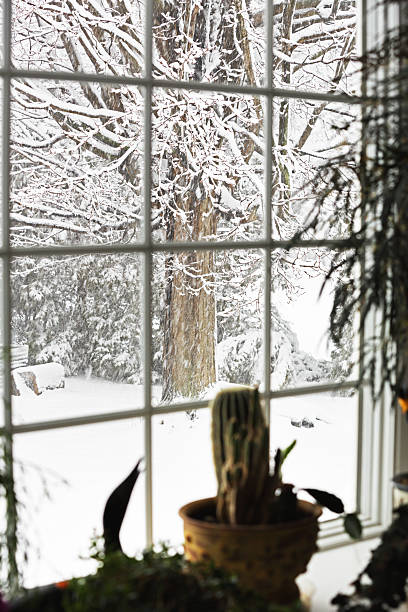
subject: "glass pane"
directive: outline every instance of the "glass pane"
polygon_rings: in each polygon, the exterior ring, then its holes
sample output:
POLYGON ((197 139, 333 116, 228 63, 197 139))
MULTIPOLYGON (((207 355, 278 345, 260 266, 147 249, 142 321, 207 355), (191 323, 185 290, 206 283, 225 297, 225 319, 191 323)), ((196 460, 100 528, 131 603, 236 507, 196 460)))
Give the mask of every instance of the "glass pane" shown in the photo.
POLYGON ((263 232, 263 107, 259 99, 246 96, 227 96, 223 94, 204 94, 200 92, 175 90, 155 90, 153 102, 154 107, 153 124, 153 200, 152 223, 155 239, 160 241, 231 240, 244 240, 258 238, 263 232))
MULTIPOLYGON (((21 529, 27 541, 28 562, 23 567, 25 586, 30 587, 67 579, 73 576, 83 576, 96 570, 95 562, 80 559, 80 555, 89 558, 91 537, 102 534, 102 517, 105 504, 111 492, 128 475, 144 452, 143 437, 143 424, 141 418, 125 421, 32 433, 15 436, 15 444, 17 495, 22 504, 21 529)), ((125 554, 133 555, 145 547, 144 474, 137 481, 128 508, 120 535, 125 554)))
POLYGON ((293 249, 289 251, 275 250, 272 256, 272 344, 271 348, 272 362, 271 374, 273 390, 330 382, 339 382, 357 377, 358 349, 358 322, 350 320, 345 326, 340 343, 331 342, 328 332, 336 285, 347 280, 336 277, 327 282, 322 294, 321 289, 334 252, 322 249, 293 249))
POLYGON ((80 0, 73 3, 62 2, 57 10, 53 3, 45 2, 31 4, 30 0, 13 0, 12 62, 15 68, 38 70, 94 73, 116 76, 141 76, 143 71, 143 29, 144 5, 138 0, 133 0, 130 4, 122 1, 111 3, 88 2, 80 0))
POLYGON ((83 83, 28 80, 22 81, 14 80, 12 89, 11 156, 11 239, 13 246, 58 246, 62 245, 107 244, 134 241, 140 238, 142 195, 141 179, 143 172, 143 96, 139 89, 126 86, 113 87, 92 83, 83 83))
POLYGON ((359 201, 360 187, 354 163, 355 155, 359 148, 358 144, 361 134, 361 125, 359 119, 359 110, 356 106, 304 100, 275 99, 274 104, 275 123, 274 128, 275 147, 273 152, 274 168, 272 175, 272 237, 281 240, 290 239, 299 233, 305 238, 329 239, 346 237, 353 226, 351 215, 359 201))
POLYGON ((266 47, 264 21, 264 3, 257 0, 231 2, 226 0, 215 3, 172 2, 167 0, 160 3, 154 3, 154 77, 161 79, 207 82, 226 82, 239 85, 257 85, 263 79, 266 47))
MULTIPOLYGON (((318 394, 278 399, 273 398, 271 404, 271 453, 277 448, 285 449, 295 438, 298 443, 285 462, 283 468, 283 480, 298 487, 315 488, 334 493, 342 499, 348 513, 356 510, 356 491, 358 428, 358 394, 351 397, 343 396, 337 393, 318 394)), ((322 518, 332 518, 337 516, 325 509, 322 518)), ((302 492, 301 497, 308 500, 307 495, 302 492)))
POLYGON ((123 410, 143 406, 143 379, 141 359, 142 318, 140 301, 141 281, 141 263, 138 255, 122 255, 86 255, 71 257, 36 258, 22 257, 14 260, 11 273, 12 285, 12 321, 13 343, 26 347, 26 364, 14 371, 16 394, 12 397, 15 422, 39 421, 123 410))
POLYGON ((356 2, 352 0, 327 0, 305 3, 298 0, 289 0, 285 2, 276 3, 274 9, 274 87, 330 92, 354 94, 358 85, 355 57, 356 53, 356 21, 357 17, 356 2))
POLYGON ((154 301, 152 310, 154 355, 153 366, 154 396, 156 402, 181 401, 211 397, 215 388, 226 383, 252 384, 262 380, 262 307, 263 303, 262 284, 263 256, 259 250, 217 252, 199 251, 158 254, 154 260, 154 301))
POLYGON ((193 413, 181 413, 162 415, 158 415, 153 418, 153 480, 154 538, 155 542, 166 541, 179 545, 183 543, 183 525, 178 513, 179 508, 188 502, 216 495, 216 480, 213 464, 210 434, 210 414, 208 409, 201 409, 193 413))

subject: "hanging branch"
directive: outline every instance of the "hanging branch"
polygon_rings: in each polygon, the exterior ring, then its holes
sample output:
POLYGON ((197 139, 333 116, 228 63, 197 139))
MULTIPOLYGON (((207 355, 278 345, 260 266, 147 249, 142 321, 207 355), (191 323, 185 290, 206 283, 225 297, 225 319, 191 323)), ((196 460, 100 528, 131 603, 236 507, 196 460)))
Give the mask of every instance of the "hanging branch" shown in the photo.
MULTIPOLYGON (((408 227, 408 145, 403 130, 401 109, 405 103, 407 70, 392 71, 396 63, 403 65, 408 58, 408 29, 401 26, 397 32, 389 33, 380 47, 372 50, 361 58, 361 78, 376 80, 377 91, 386 93, 382 96, 368 102, 363 107, 362 131, 365 145, 362 151, 361 139, 348 145, 339 143, 340 153, 322 164, 309 183, 303 186, 302 191, 308 201, 313 197, 314 206, 303 229, 296 234, 294 240, 311 235, 322 226, 322 213, 329 206, 333 211, 330 224, 341 219, 346 226, 344 250, 335 253, 325 279, 323 287, 331 278, 343 278, 335 289, 329 329, 331 340, 339 342, 345 326, 359 310, 360 330, 367 330, 369 318, 380 315, 380 320, 373 333, 367 333, 362 358, 364 376, 368 376, 373 393, 380 393, 387 382, 396 393, 405 382, 405 356, 408 346, 408 243, 407 239, 408 227), (378 381, 378 354, 381 361, 381 375, 378 381), (380 81, 377 77, 382 68, 385 75, 380 81), (365 260, 360 275, 357 271, 365 260)), ((341 133, 351 127, 352 121, 334 127, 341 133)))

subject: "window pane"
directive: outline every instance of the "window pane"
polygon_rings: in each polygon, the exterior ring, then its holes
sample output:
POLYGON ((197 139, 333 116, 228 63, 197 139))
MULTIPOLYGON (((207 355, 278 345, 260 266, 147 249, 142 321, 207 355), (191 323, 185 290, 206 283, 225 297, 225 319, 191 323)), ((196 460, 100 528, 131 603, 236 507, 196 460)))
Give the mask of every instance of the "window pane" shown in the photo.
POLYGON ((358 348, 358 336, 357 321, 350 320, 344 327, 342 338, 338 344, 329 339, 329 326, 335 288, 341 283, 346 283, 348 279, 335 277, 328 281, 322 293, 320 294, 324 279, 334 255, 333 251, 322 249, 293 249, 287 251, 277 250, 272 253, 272 277, 271 298, 272 302, 271 333, 272 338, 271 349, 272 365, 271 369, 272 385, 273 390, 323 383, 335 383, 357 378, 358 348))
POLYGON ((216 492, 216 482, 213 464, 210 435, 210 414, 208 409, 201 409, 192 413, 180 413, 164 415, 158 415, 153 418, 153 480, 154 538, 155 542, 166 540, 177 545, 183 544, 183 527, 182 522, 178 515, 179 508, 186 503, 198 499, 215 496, 216 492))
MULTIPOLYGON (((23 566, 25 586, 31 587, 77 576, 84 576, 96 569, 94 562, 81 560, 80 556, 89 557, 91 537, 102 534, 102 517, 105 504, 111 492, 130 472, 144 452, 142 419, 131 420, 25 434, 15 436, 15 444, 17 495, 22 504, 21 515, 21 530, 28 542, 28 562, 23 566)), ((136 483, 121 532, 121 543, 126 554, 133 555, 145 546, 144 479, 143 473, 136 483)))
POLYGON ((50 1, 32 3, 28 0, 13 0, 13 21, 12 54, 14 67, 23 69, 94 73, 114 76, 118 75, 141 76, 143 71, 143 27, 144 5, 138 0, 133 0, 130 4, 122 1, 111 3, 89 3, 84 0, 64 1, 57 7, 50 1))
POLYGON ((12 90, 11 157, 11 240, 14 246, 49 246, 113 243, 134 241, 140 238, 142 194, 141 178, 143 171, 143 96, 139 89, 132 87, 113 87, 91 83, 83 83, 28 80, 14 80, 12 90))
POLYGON ((272 183, 272 237, 279 240, 290 239, 301 231, 303 238, 334 239, 347 237, 351 227, 355 227, 359 219, 351 219, 360 197, 360 189, 355 162, 355 158, 361 133, 360 114, 358 106, 282 98, 274 100, 274 139, 272 183))
POLYGON ((152 223, 155 239, 159 241, 232 240, 256 239, 262 235, 263 227, 263 104, 259 98, 174 90, 155 90, 153 101, 153 200, 152 223))
MULTIPOLYGON (((353 512, 356 508, 357 446, 358 442, 358 395, 344 396, 338 393, 318 394, 287 398, 271 399, 271 452, 278 448, 285 449, 294 439, 298 440, 296 446, 285 462, 283 468, 283 478, 285 482, 291 483, 298 487, 315 488, 334 493, 343 500, 347 512, 353 512)), ((332 518, 337 516, 324 509, 323 518, 332 518)), ((306 499, 306 493, 301 495, 306 499)))
POLYGON ((262 307, 263 303, 262 284, 263 259, 261 251, 255 250, 221 252, 199 251, 159 254, 154 260, 153 342, 154 346, 153 372, 154 392, 156 402, 184 401, 188 399, 199 399, 213 394, 215 384, 230 383, 253 384, 262 379, 262 307))
POLYGON ((240 85, 244 84, 253 85, 259 84, 263 77, 265 58, 264 2, 249 0, 249 2, 222 0, 216 3, 163 2, 154 4, 154 77, 161 79, 169 79, 186 81, 221 82, 240 85))
POLYGON ((140 302, 141 280, 141 263, 138 255, 86 255, 71 257, 38 258, 22 257, 14 260, 12 268, 12 321, 13 343, 27 349, 26 366, 14 371, 14 381, 18 395, 13 395, 14 420, 21 422, 63 418, 136 408, 143 406, 143 373, 141 359, 142 316, 140 302))
POLYGON ((355 45, 356 27, 356 2, 352 0, 327 0, 306 3, 289 0, 286 2, 276 3, 274 9, 274 83, 276 87, 351 94, 356 93, 357 84, 355 75, 356 69, 355 59, 356 49, 355 45))

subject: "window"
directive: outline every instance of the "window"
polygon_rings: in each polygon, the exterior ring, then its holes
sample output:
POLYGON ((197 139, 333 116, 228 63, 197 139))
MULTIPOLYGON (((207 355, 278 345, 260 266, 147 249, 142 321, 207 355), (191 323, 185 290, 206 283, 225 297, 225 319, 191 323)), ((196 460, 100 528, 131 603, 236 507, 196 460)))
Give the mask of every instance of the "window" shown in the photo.
MULTIPOLYGON (((334 224, 327 209, 319 226, 288 251, 289 240, 304 225, 314 200, 306 186, 321 162, 341 141, 343 120, 359 114, 361 100, 352 67, 357 35, 367 44, 367 30, 378 33, 377 17, 351 0, 268 2, 259 0, 213 3, 124 0, 82 2, 78 0, 38 3, 16 0, 4 4, 2 173, 3 187, 2 279, 3 285, 3 347, 17 347, 5 352, 3 377, 5 461, 19 498, 28 500, 20 515, 20 530, 41 547, 41 562, 35 564, 32 550, 25 571, 26 585, 45 583, 88 570, 77 556, 86 553, 93 526, 99 530, 105 498, 141 455, 145 457, 144 492, 139 482, 122 538, 128 553, 158 539, 182 540, 176 509, 188 500, 216 493, 212 477, 207 400, 218 384, 259 382, 271 424, 272 447, 299 438, 298 456, 288 463, 287 479, 299 484, 332 489, 363 514, 367 535, 380 529, 389 511, 384 484, 390 473, 392 418, 384 405, 374 407, 363 385, 356 390, 359 373, 350 370, 351 354, 359 349, 352 325, 346 331, 343 345, 326 347, 320 340, 329 320, 330 292, 318 303, 320 281, 333 251, 342 248, 344 229, 340 218, 334 224), (25 354, 28 345, 28 369, 15 371, 25 354), (62 382, 60 364, 66 373, 65 388, 50 390, 62 382), (41 522, 33 520, 41 505, 41 522), (49 488, 51 502, 41 499, 49 488)), ((322 546, 342 543, 341 523, 327 516, 322 529, 322 546)), ((7 512, 9 523, 8 549, 12 559, 15 508, 9 485, 7 512)))

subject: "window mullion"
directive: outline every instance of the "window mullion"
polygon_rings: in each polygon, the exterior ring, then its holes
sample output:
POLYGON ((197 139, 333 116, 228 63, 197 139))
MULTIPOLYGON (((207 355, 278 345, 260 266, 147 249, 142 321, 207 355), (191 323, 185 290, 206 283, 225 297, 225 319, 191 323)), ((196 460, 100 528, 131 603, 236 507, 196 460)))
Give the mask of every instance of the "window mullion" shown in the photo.
MULTIPOLYGON (((367 410, 365 410, 365 403, 367 396, 367 391, 362 385, 358 390, 358 418, 357 449, 357 465, 356 488, 356 506, 359 512, 367 513, 368 509, 367 490, 367 485, 368 479, 363 480, 363 467, 365 463, 366 450, 363 446, 365 439, 369 439, 367 435, 366 429, 370 424, 367 420, 367 410)), ((367 0, 362 0, 359 16, 359 30, 357 39, 358 45, 358 51, 361 56, 367 51, 367 0)), ((364 366, 363 362, 364 350, 364 329, 360 329, 359 346, 359 376, 361 380, 364 373, 364 366)), ((362 74, 360 95, 366 95, 367 91, 366 78, 362 74)), ((360 275, 362 279, 365 267, 365 255, 363 250, 360 260, 360 275)), ((364 152, 367 145, 363 134, 362 133, 361 154, 364 152)), ((365 108, 361 108, 362 117, 362 121, 364 121, 365 108)))
MULTIPOLYGON (((271 342, 271 249, 269 244, 264 250, 264 373, 265 406, 267 422, 269 423, 271 416, 270 407, 271 403, 270 396, 271 387, 270 382, 271 342)), ((272 144, 273 122, 273 95, 267 95, 265 102, 264 135, 265 157, 264 162, 265 166, 264 189, 264 218, 265 222, 264 235, 267 244, 271 241, 272 233, 272 211, 271 207, 272 191, 272 144)), ((269 89, 273 84, 273 30, 274 2, 273 0, 266 5, 267 40, 266 76, 266 84, 269 89)))
POLYGON ((11 309, 10 268, 10 240, 9 236, 10 218, 9 214, 10 182, 10 101, 11 79, 10 75, 11 65, 11 0, 5 0, 3 8, 3 86, 2 97, 3 101, 2 116, 2 234, 1 239, 3 247, 2 291, 3 315, 2 333, 3 373, 4 448, 4 469, 6 476, 4 487, 5 488, 7 521, 6 532, 6 542, 8 561, 8 585, 11 592, 15 591, 18 586, 18 570, 16 557, 17 549, 17 507, 15 493, 13 459, 12 413, 11 396, 11 376, 10 372, 11 356, 11 309))
POLYGON ((157 79, 153 80, 152 76, 143 78, 127 76, 119 76, 77 72, 26 70, 19 70, 11 69, 7 71, 0 67, 0 78, 8 75, 12 78, 62 81, 89 82, 113 85, 126 85, 138 87, 154 86, 158 88, 169 89, 176 89, 225 93, 229 95, 236 93, 251 96, 251 95, 260 96, 270 95, 295 99, 332 102, 337 103, 355 104, 360 105, 364 101, 358 96, 352 96, 345 94, 335 94, 328 92, 319 92, 281 88, 231 84, 225 83, 190 81, 180 81, 157 79))
MULTIPOLYGON (((172 243, 166 242, 149 242, 148 248, 144 242, 138 243, 108 244, 70 245, 54 247, 43 246, 10 248, 13 256, 41 256, 89 254, 96 253, 102 254, 115 253, 145 253, 147 249, 152 252, 186 251, 209 250, 243 250, 268 248, 272 249, 286 249, 294 247, 311 248, 348 249, 349 245, 347 239, 310 239, 288 240, 273 240, 269 237, 268 239, 231 241, 232 240, 214 241, 197 241, 191 242, 176 241, 172 243)), ((8 250, 0 248, 0 256, 8 255, 8 250)))
POLYGON ((153 43, 152 36, 153 14, 152 0, 147 0, 145 12, 145 36, 144 41, 145 63, 145 74, 147 81, 144 91, 144 178, 144 246, 143 271, 143 310, 144 386, 145 415, 144 420, 145 464, 146 468, 145 479, 146 537, 146 542, 149 547, 153 542, 152 499, 152 401, 151 393, 152 367, 152 329, 151 314, 152 280, 151 193, 152 189, 151 168, 151 162, 152 136, 151 131, 152 119, 152 57, 153 43))

